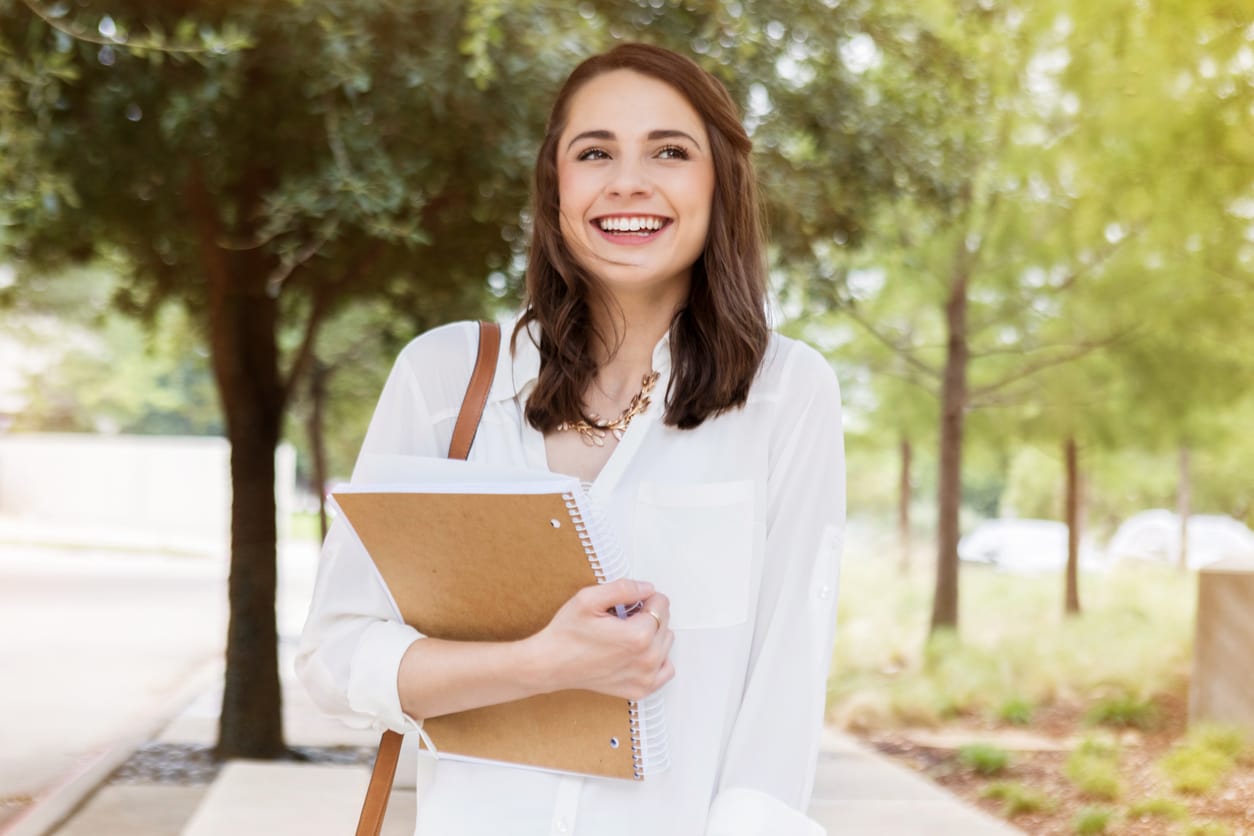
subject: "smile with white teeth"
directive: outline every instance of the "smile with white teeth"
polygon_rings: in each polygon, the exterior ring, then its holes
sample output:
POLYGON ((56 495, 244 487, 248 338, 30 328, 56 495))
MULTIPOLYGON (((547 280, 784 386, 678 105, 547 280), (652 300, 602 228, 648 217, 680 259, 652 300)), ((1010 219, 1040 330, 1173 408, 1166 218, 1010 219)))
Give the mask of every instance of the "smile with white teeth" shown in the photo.
POLYGON ((602 230, 607 232, 649 234, 662 228, 667 221, 663 218, 652 216, 617 216, 600 218, 597 223, 602 230))

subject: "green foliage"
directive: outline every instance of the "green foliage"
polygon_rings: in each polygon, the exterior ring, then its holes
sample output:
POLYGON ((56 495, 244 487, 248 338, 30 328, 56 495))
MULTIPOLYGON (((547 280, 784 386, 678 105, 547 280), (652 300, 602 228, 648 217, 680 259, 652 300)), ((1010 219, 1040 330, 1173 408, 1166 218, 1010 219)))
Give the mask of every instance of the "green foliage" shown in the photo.
POLYGON ((1237 761, 1249 751, 1249 738, 1247 732, 1240 727, 1210 724, 1203 724, 1190 730, 1187 739, 1194 745, 1217 752, 1237 761))
POLYGON ((1152 699, 1127 691, 1123 691, 1114 695, 1103 697, 1089 709, 1085 716, 1086 721, 1093 724, 1119 728, 1135 728, 1143 730, 1153 729, 1159 721, 1159 709, 1152 699))
POLYGON ((1084 835, 1093 834, 1106 834, 1115 814, 1112 809, 1097 807, 1083 807, 1075 815, 1073 824, 1075 833, 1084 835))
POLYGON ((1049 809, 1055 806, 1055 801, 1048 796, 1032 789, 1019 782, 993 782, 981 791, 982 797, 1003 801, 1002 813, 1008 818, 1049 809))
POLYGON ((906 725, 936 725, 947 715, 992 715, 1011 700, 1042 707, 1060 699, 1099 699, 1111 693, 1177 694, 1189 670, 1196 577, 1165 567, 1131 564, 1103 574, 1085 575, 1087 606, 1081 617, 1062 619, 1058 588, 1037 578, 968 570, 962 577, 965 628, 961 637, 946 631, 925 642, 931 578, 921 569, 902 577, 887 554, 873 551, 874 540, 865 544, 849 543, 844 566, 837 641, 829 689, 829 712, 835 722, 854 728, 869 729, 906 725))
POLYGON ((958 761, 964 766, 984 776, 992 776, 1002 773, 1009 765, 1010 757, 1008 752, 994 745, 979 743, 963 745, 958 752, 958 761))
POLYGON ((184 309, 168 305, 159 307, 146 325, 110 309, 109 301, 119 281, 104 269, 89 269, 65 272, 54 281, 31 279, 21 305, 10 309, 0 325, 0 336, 21 345, 26 359, 24 384, 15 394, 19 407, 12 426, 13 431, 98 432, 198 435, 221 434, 222 423, 204 346, 184 309))
POLYGON ((1207 821, 1201 822, 1192 822, 1185 825, 1182 831, 1183 836, 1232 836, 1232 830, 1225 825, 1219 822, 1207 821))
POLYGON ((1118 798, 1121 792, 1121 785, 1118 768, 1117 752, 1110 746, 1092 741, 1087 741, 1069 754, 1064 769, 1064 774, 1077 788, 1086 797, 1112 801, 1118 798))
POLYGON ((1025 726, 1030 724, 1034 713, 1034 707, 1031 702, 1020 697, 1011 697, 999 706, 996 713, 997 718, 1004 723, 1017 726, 1025 726))
POLYGON ((1174 799, 1162 797, 1154 797, 1137 801, 1128 807, 1127 814, 1130 819, 1159 818, 1180 821, 1188 818, 1188 809, 1186 805, 1174 799))
POLYGON ((1210 795, 1225 781, 1234 768, 1246 745, 1245 737, 1240 730, 1213 726, 1204 726, 1191 732, 1184 741, 1174 747, 1158 761, 1158 766, 1176 791, 1196 795, 1210 795))

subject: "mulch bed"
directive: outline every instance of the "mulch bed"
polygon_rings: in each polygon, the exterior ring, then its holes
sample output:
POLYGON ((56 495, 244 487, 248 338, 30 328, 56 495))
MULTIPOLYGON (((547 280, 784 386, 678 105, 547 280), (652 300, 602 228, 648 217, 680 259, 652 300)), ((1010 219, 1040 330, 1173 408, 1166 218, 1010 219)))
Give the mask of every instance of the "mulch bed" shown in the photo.
MULTIPOLYGON (((1232 836, 1254 836, 1254 762, 1243 760, 1227 780, 1208 796, 1191 796, 1174 793, 1155 764, 1187 731, 1186 703, 1182 696, 1159 699, 1159 721, 1152 730, 1102 730, 1086 725, 1079 707, 1053 706, 1037 713, 1029 730, 1048 739, 1069 744, 1095 733, 1113 734, 1118 743, 1122 794, 1113 802, 1084 797, 1063 773, 1068 751, 1011 752, 1010 764, 1001 774, 988 778, 959 763, 956 749, 920 744, 908 730, 871 731, 860 734, 863 741, 883 754, 922 773, 945 788, 995 816, 1002 817, 1001 801, 981 797, 986 787, 998 781, 1019 782, 1055 801, 1048 811, 1021 814, 1010 820, 1014 826, 1031 835, 1076 834, 1075 819, 1082 808, 1101 807, 1115 810, 1107 834, 1189 834, 1187 825, 1211 822, 1223 825, 1232 836), (1157 817, 1128 818, 1128 806, 1145 798, 1172 798, 1187 807, 1191 819, 1184 823, 1157 817)), ((969 731, 971 739, 997 744, 998 728, 971 718, 960 718, 945 727, 946 733, 969 731)), ((1007 736, 1024 730, 1006 728, 1007 736)))

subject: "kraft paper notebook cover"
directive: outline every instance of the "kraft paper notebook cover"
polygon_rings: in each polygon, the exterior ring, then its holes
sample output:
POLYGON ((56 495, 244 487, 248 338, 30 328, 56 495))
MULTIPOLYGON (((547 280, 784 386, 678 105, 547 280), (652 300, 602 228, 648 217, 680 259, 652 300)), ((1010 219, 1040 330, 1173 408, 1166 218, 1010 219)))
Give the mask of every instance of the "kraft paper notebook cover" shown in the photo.
MULTIPOLYGON (((589 499, 576 479, 546 472, 495 470, 472 463, 409 458, 405 464, 386 469, 421 474, 423 482, 360 481, 335 489, 333 497, 377 567, 404 620, 426 636, 449 639, 506 641, 524 638, 544 628, 560 606, 582 587, 626 576, 626 564, 621 549, 594 513, 589 499)), ((423 730, 439 756, 491 761, 559 771, 638 780, 665 768, 667 760, 659 694, 638 702, 585 691, 565 691, 425 720, 423 730)))

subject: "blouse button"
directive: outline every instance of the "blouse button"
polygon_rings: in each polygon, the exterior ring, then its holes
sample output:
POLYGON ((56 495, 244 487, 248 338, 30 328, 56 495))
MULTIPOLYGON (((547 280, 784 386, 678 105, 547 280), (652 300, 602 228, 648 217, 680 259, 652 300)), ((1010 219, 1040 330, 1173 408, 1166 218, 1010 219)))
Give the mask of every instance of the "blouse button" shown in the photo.
POLYGON ((825 600, 829 598, 831 594, 830 586, 824 584, 819 591, 819 597, 825 600))
POLYGON ((558 833, 567 833, 569 828, 566 818, 561 818, 557 820, 555 827, 558 833))

